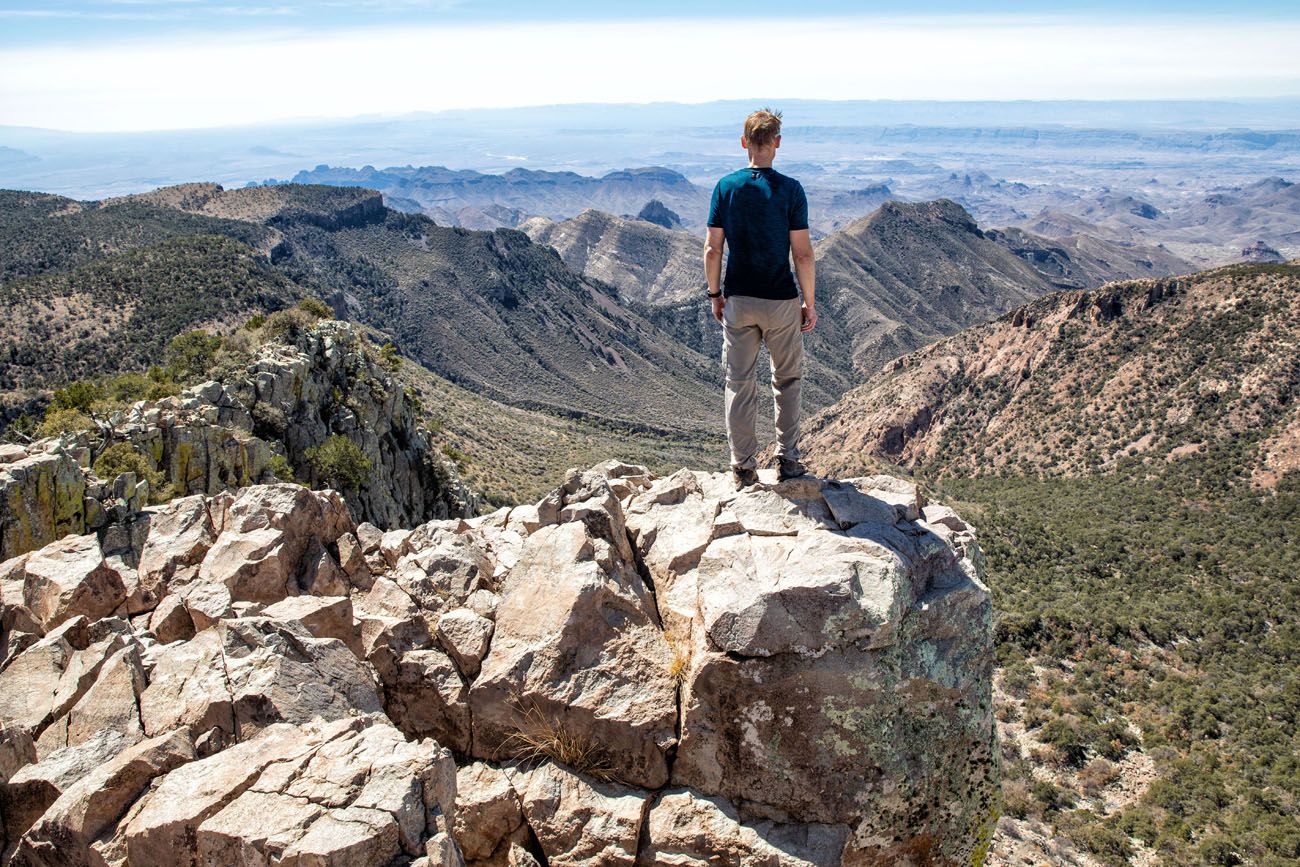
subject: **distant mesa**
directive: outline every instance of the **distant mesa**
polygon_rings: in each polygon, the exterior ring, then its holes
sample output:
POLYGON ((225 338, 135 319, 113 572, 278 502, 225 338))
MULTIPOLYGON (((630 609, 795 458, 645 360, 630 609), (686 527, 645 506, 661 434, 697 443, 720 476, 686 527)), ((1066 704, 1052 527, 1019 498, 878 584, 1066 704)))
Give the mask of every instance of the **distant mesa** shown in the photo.
POLYGON ((636 214, 636 219, 649 222, 667 229, 680 229, 684 225, 679 215, 670 209, 657 199, 652 199, 636 214))
POLYGON ((1281 263, 1286 261, 1285 257, 1277 250, 1260 239, 1252 244, 1242 249, 1240 256, 1242 261, 1256 263, 1281 263))

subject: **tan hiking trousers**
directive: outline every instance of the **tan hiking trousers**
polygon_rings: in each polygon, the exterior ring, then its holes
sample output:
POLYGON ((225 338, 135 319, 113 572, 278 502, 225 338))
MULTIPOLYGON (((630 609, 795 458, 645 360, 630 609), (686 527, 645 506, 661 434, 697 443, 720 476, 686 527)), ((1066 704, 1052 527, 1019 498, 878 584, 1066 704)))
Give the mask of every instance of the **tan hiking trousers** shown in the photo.
POLYGON ((738 468, 757 468, 756 456, 759 446, 756 433, 757 386, 755 368, 761 344, 766 344, 771 358, 776 433, 779 441, 778 456, 791 459, 799 459, 800 399, 803 363, 802 316, 800 298, 775 300, 742 295, 727 297, 723 310, 723 342, 722 359, 726 377, 725 394, 725 416, 732 466, 738 468))

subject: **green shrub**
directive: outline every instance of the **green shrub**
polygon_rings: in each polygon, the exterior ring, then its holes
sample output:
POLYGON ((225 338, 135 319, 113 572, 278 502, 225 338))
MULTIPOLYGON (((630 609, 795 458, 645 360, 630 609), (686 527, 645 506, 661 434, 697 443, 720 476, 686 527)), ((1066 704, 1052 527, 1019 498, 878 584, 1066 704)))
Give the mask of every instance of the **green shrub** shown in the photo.
POLYGON ((244 323, 244 329, 251 331, 259 330, 267 322, 267 317, 265 314, 257 313, 244 323))
POLYGON ((86 414, 76 409, 51 407, 47 412, 44 419, 37 429, 37 434, 41 437, 50 437, 65 434, 93 430, 95 426, 93 420, 86 414))
POLYGON ((222 343, 222 338, 200 329, 186 332, 175 337, 169 342, 165 355, 169 371, 176 380, 182 382, 194 381, 205 377, 216 353, 222 343))
POLYGON ((73 381, 55 391, 52 397, 52 407, 59 410, 75 410, 85 413, 89 413, 93 405, 104 397, 103 391, 96 383, 89 381, 73 381))
POLYGON ((275 340, 294 339, 311 328, 318 319, 300 308, 295 307, 275 312, 268 316, 262 330, 265 338, 269 340, 275 340))
POLYGON ((382 366, 390 372, 395 372, 400 368, 401 360, 396 346, 390 342, 385 342, 380 350, 380 358, 382 366))
POLYGON ((298 309, 312 316, 317 319, 333 319, 335 316, 333 309, 326 303, 316 298, 307 298, 300 301, 297 306, 298 309))
POLYGON ((98 456, 93 465, 94 472, 102 481, 111 482, 123 473, 134 473, 137 479, 148 482, 151 502, 159 502, 164 493, 162 472, 154 468, 151 463, 128 442, 119 442, 111 445, 98 456))
POLYGON ((320 446, 307 449, 305 455, 319 478, 337 488, 344 490, 359 490, 368 478, 372 468, 371 462, 356 443, 344 436, 332 435, 320 446))
POLYGON ((268 469, 275 478, 283 482, 295 482, 294 469, 285 456, 274 453, 268 465, 268 469))

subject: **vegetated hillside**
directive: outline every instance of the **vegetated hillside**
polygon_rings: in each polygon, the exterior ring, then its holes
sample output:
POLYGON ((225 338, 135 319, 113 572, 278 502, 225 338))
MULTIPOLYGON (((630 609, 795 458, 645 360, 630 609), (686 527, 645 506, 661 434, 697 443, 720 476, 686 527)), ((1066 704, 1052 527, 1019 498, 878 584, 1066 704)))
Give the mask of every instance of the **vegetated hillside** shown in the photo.
MULTIPOLYGON (((829 405, 847 388, 874 374, 884 361, 960 328, 992 318, 1018 303, 1056 288, 1092 288, 1111 278, 1189 271, 1187 263, 1154 248, 1139 248, 1083 236, 1053 241, 1013 229, 982 232, 962 209, 948 201, 922 204, 889 203, 867 218, 817 244, 820 325, 806 340, 808 355, 804 401, 811 408, 829 405)), ((578 217, 557 223, 536 218, 521 225, 536 241, 553 246, 572 269, 617 286, 624 300, 679 340, 713 358, 721 351, 721 333, 700 293, 703 282, 702 241, 693 236, 588 210, 578 217)))
POLYGON ((1004 247, 988 238, 959 205, 942 200, 917 204, 891 202, 817 245, 817 290, 820 321, 808 349, 839 373, 840 392, 877 372, 884 362, 973 324, 987 320, 1055 288, 1048 279, 1004 247))
POLYGON ((453 383, 406 358, 395 373, 418 402, 420 416, 441 445, 444 455, 455 462, 465 483, 493 506, 533 503, 547 494, 570 467, 591 466, 616 454, 659 472, 670 473, 684 466, 703 466, 716 470, 728 466, 726 439, 720 424, 714 431, 685 434, 663 434, 510 406, 453 383))
POLYGON ((0 285, 0 299, 7 314, 0 324, 0 392, 50 386, 96 374, 143 368, 160 362, 169 340, 182 332, 205 325, 228 331, 254 314, 283 307, 302 295, 304 290, 272 266, 265 257, 243 242, 221 235, 197 234, 173 237, 44 274, 9 280, 0 285))
POLYGON ((386 332, 405 353, 447 379, 501 401, 563 415, 610 421, 617 426, 673 432, 708 430, 717 426, 719 374, 715 364, 628 309, 611 286, 573 274, 552 250, 532 243, 522 232, 502 228, 490 233, 437 226, 426 217, 386 211, 383 220, 334 230, 297 222, 278 224, 286 239, 277 266, 301 284, 314 286, 347 315, 386 332))
POLYGON ((1232 462, 1235 470, 1266 485, 1300 464, 1300 419, 1295 398, 1300 382, 1300 267, 1294 264, 1233 266, 1183 277, 1112 284, 1091 292, 1054 294, 905 357, 807 424, 807 447, 827 472, 850 472, 864 452, 948 473, 1044 472, 1063 476, 1113 468, 1128 462, 1157 465, 1201 452, 1232 462))
POLYGON ((615 286, 625 299, 655 303, 698 301, 703 294, 704 276, 702 261, 703 239, 693 233, 668 229, 645 220, 623 218, 589 208, 573 218, 558 222, 535 216, 518 227, 537 243, 555 248, 563 260, 572 270, 615 286))
POLYGON ((427 218, 390 211, 373 190, 291 185, 225 190, 214 184, 188 184, 107 203, 74 203, 45 197, 35 210, 4 218, 19 241, 30 236, 55 252, 98 243, 94 234, 79 223, 70 223, 54 209, 110 225, 118 250, 107 259, 76 265, 76 255, 26 255, 34 270, 47 261, 46 274, 4 283, 3 292, 23 314, 9 324, 14 341, 5 369, 8 386, 52 384, 75 377, 156 363, 168 338, 202 324, 240 323, 253 313, 276 309, 305 294, 327 298, 339 313, 383 331, 409 355, 449 379, 505 401, 564 415, 613 420, 617 427, 680 432, 714 427, 717 413, 717 367, 622 305, 612 287, 574 275, 555 255, 518 232, 485 233, 436 226, 427 218), (36 356, 33 342, 55 339, 65 344, 64 352, 36 356), (226 237, 211 234, 247 237, 268 254, 226 237), (133 234, 122 229, 112 219, 141 223, 133 234), (104 349, 126 342, 128 352, 104 349))
POLYGON ((5 250, 0 262, 0 284, 24 277, 62 271, 121 252, 179 236, 197 234, 223 234, 265 252, 274 233, 266 226, 187 213, 145 200, 120 199, 104 203, 79 201, 50 194, 0 189, 0 249, 5 250))
POLYGON ((1296 391, 1300 384, 1300 266, 1234 266, 1184 277, 1116 284, 1092 292, 1055 294, 914 353, 812 420, 805 443, 808 460, 822 473, 845 475, 889 459, 909 465, 937 499, 953 504, 978 525, 994 597, 1000 672, 996 696, 1005 757, 1004 812, 991 863, 1292 864, 1300 857, 1300 777, 1296 737, 1300 708, 1300 584, 1300 485, 1296 391))

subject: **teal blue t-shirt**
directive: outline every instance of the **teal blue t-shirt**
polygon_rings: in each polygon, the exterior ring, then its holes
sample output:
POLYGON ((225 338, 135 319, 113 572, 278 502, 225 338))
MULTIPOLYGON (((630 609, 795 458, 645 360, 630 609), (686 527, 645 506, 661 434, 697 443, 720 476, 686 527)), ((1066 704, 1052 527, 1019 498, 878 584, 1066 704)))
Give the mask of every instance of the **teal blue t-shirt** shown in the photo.
POLYGON ((742 295, 773 299, 797 299, 799 292, 790 265, 789 232, 808 228, 808 207, 805 193, 800 183, 770 167, 744 167, 721 178, 713 190, 707 226, 723 228, 729 254, 723 285, 723 295, 742 295))

